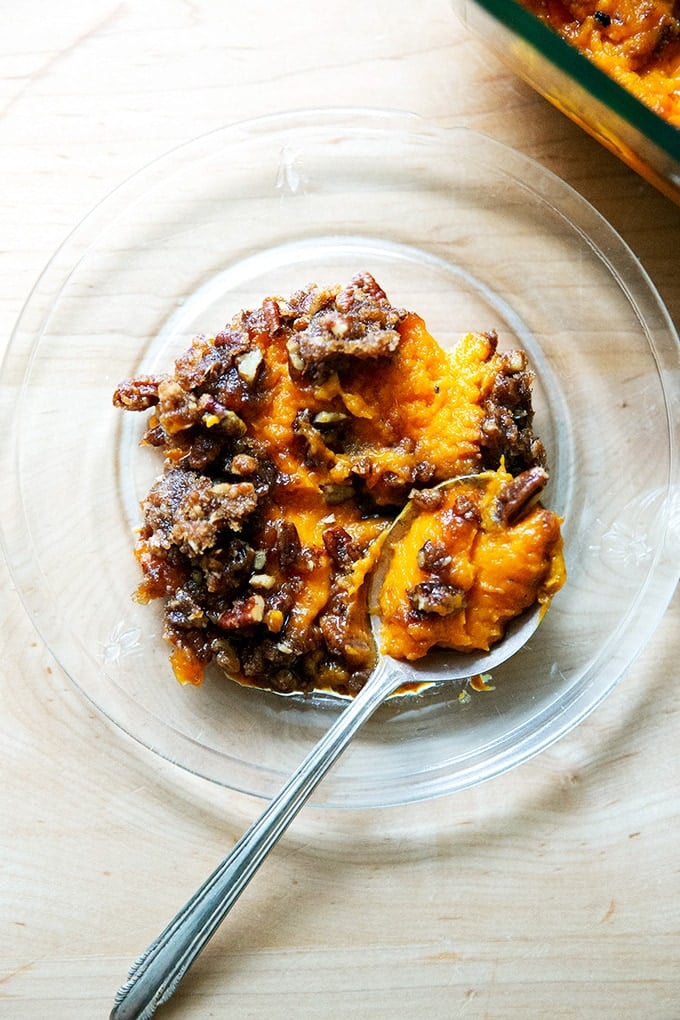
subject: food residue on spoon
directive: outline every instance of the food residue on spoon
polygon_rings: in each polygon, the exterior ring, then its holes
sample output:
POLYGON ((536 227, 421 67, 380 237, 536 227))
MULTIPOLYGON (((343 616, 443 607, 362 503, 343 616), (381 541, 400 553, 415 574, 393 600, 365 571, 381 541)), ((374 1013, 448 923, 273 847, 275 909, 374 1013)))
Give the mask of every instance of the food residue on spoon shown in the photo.
POLYGON ((367 607, 367 588, 386 530, 412 497, 420 504, 419 528, 434 527, 432 536, 412 536, 410 566, 402 568, 408 604, 405 639, 392 650, 405 658, 425 653, 429 633, 436 642, 461 642, 462 650, 487 646, 500 638, 506 621, 538 598, 547 604, 564 579, 559 517, 536 502, 545 482, 545 448, 533 432, 532 373, 522 350, 500 351, 495 332, 466 334, 450 352, 441 348, 417 314, 393 306, 370 273, 362 273, 343 286, 309 286, 286 299, 268 296, 256 309, 241 311, 215 336, 197 336, 169 374, 141 376, 121 382, 113 397, 116 407, 151 413, 142 443, 160 450, 164 468, 142 503, 143 521, 135 550, 143 575, 136 597, 141 601, 164 600, 164 636, 172 646, 171 664, 179 681, 199 684, 209 662, 237 681, 283 692, 329 689, 345 694, 357 693, 372 670, 376 656, 367 607), (482 500, 473 512, 435 487, 447 479, 494 472, 488 505, 482 500), (486 579, 462 583, 465 571, 486 579), (455 558, 460 573, 437 559, 455 558), (458 535, 468 546, 457 550, 458 535))

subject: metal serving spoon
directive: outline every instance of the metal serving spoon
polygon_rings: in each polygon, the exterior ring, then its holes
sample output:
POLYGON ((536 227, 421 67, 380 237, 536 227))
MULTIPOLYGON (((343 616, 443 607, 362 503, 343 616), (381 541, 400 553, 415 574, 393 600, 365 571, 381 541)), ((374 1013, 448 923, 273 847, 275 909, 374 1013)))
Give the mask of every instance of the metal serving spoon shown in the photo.
MULTIPOLYGON (((131 968, 126 982, 117 992, 110 1020, 149 1020, 159 1006, 171 997, 186 972, 215 932, 266 856, 286 830, 319 783, 362 725, 383 701, 405 684, 429 684, 466 679, 494 668, 517 652, 533 634, 541 619, 543 607, 537 604, 509 623, 503 638, 490 652, 475 653, 435 650, 417 662, 404 662, 382 654, 367 682, 304 760, 272 801, 234 846, 232 850, 191 897, 131 968)), ((408 530, 418 512, 411 502, 388 530, 372 581, 369 602, 374 607, 389 564, 389 552, 408 530)), ((447 487, 465 482, 485 483, 484 475, 458 477, 442 484, 447 487)), ((379 632, 379 618, 373 614, 374 630, 379 632)))

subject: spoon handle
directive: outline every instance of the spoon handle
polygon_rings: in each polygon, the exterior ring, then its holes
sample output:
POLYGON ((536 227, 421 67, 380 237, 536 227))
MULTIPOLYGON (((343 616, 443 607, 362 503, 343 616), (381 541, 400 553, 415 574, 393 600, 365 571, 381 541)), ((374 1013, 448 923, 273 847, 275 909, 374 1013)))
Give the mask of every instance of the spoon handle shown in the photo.
POLYGON ((399 664, 383 656, 367 683, 312 750, 273 800, 239 840, 231 851, 133 965, 126 982, 117 993, 109 1020, 149 1020, 159 1006, 171 997, 187 970, 205 946, 264 859, 359 728, 385 698, 403 682, 399 664))

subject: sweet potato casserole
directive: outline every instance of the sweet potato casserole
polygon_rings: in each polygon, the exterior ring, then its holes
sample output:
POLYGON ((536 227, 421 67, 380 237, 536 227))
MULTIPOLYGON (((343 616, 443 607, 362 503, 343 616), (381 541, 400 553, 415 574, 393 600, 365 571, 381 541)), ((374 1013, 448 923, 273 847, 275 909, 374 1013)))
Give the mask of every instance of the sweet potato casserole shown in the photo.
POLYGON ((167 376, 143 376, 120 383, 113 404, 129 410, 150 412, 143 442, 161 450, 165 468, 142 503, 143 521, 135 551, 143 574, 136 598, 164 600, 165 636, 173 647, 171 661, 178 680, 199 684, 210 661, 235 680, 284 692, 326 689, 352 694, 362 686, 376 659, 365 594, 385 530, 415 492, 435 530, 411 551, 405 590, 409 607, 390 651, 398 655, 425 654, 428 630, 438 641, 485 649, 501 635, 504 621, 538 599, 547 602, 564 580, 559 519, 535 502, 546 480, 544 446, 533 433, 532 374, 522 350, 500 351, 495 333, 469 333, 448 353, 430 336, 420 316, 392 306, 375 280, 366 272, 341 287, 310 286, 286 299, 270 296, 256 309, 242 311, 216 336, 197 336, 167 376), (493 493, 482 506, 475 489, 449 507, 436 486, 447 478, 493 471, 493 493), (479 585, 472 575, 489 567, 505 580, 479 585), (464 553, 451 548, 455 533, 467 547, 464 553))
POLYGON ((522 4, 660 116, 680 128, 680 6, 677 0, 519 0, 522 4))

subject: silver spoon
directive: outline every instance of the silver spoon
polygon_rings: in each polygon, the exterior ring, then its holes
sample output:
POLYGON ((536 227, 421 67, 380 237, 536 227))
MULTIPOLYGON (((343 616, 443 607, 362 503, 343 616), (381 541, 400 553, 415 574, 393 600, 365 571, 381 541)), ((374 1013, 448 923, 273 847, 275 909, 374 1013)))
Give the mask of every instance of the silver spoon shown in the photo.
MULTIPOLYGON (((509 624, 502 640, 488 652, 472 653, 438 650, 415 662, 400 661, 382 654, 367 682, 304 760, 272 801, 239 840, 231 851, 133 965, 126 981, 116 994, 110 1020, 149 1020, 159 1006, 170 998, 185 974, 217 929, 266 856, 286 830, 319 783, 362 725, 384 700, 406 683, 430 684, 445 681, 459 681, 493 669, 520 649, 534 632, 541 619, 543 608, 537 604, 509 624)), ((388 551, 407 531, 417 511, 411 502, 394 523, 386 538, 372 582, 370 604, 375 606, 389 561, 388 551)), ((484 475, 450 480, 443 485, 449 486, 472 479, 483 484, 484 475)))

